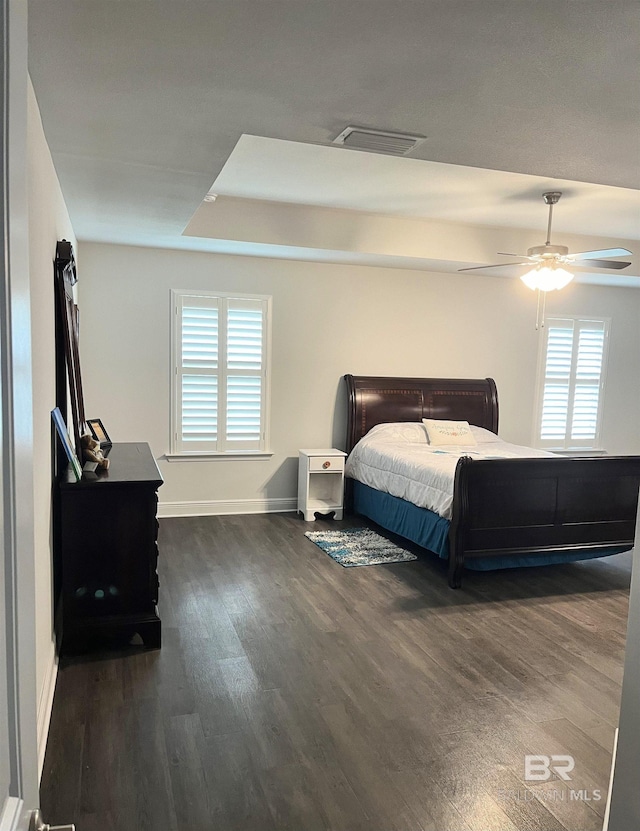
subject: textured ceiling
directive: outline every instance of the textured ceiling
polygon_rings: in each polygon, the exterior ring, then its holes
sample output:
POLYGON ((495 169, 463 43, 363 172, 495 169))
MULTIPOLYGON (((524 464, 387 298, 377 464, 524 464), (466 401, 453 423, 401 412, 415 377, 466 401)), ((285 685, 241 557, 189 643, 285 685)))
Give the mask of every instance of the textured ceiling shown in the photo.
MULTIPOLYGON (((427 134, 428 138, 411 158, 630 188, 640 187, 640 17, 636 0, 531 0, 414 0, 222 0, 169 2, 165 0, 30 0, 30 70, 46 134, 78 238, 163 245, 194 246, 180 234, 243 134, 326 145, 348 123, 427 134)), ((412 193, 396 192, 393 207, 378 199, 375 210, 409 214, 412 193)), ((371 155, 366 184, 375 191, 376 157, 371 155)), ((318 197, 310 187, 305 201, 317 205, 318 197)))

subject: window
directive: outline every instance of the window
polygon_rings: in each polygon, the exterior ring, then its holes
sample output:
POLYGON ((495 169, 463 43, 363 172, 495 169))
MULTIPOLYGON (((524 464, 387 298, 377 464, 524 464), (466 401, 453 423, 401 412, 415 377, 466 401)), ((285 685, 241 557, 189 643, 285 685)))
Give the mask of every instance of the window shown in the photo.
POLYGON ((270 309, 271 299, 267 297, 172 291, 172 451, 177 454, 240 453, 267 450, 267 417, 270 309))
POLYGON ((563 318, 548 318, 545 323, 539 387, 538 421, 536 435, 538 446, 551 449, 594 449, 598 447, 601 419, 609 324, 608 320, 567 317, 563 318))

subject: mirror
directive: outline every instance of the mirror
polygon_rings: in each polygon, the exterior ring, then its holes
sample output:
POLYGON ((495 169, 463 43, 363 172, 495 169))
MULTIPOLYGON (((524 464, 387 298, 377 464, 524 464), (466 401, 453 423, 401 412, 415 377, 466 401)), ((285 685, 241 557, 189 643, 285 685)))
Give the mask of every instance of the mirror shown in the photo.
POLYGON ((80 437, 88 432, 85 417, 79 354, 79 312, 74 300, 73 287, 77 281, 77 274, 72 245, 66 239, 57 243, 55 266, 56 293, 62 329, 70 399, 71 403, 71 426, 77 459, 83 459, 80 437))

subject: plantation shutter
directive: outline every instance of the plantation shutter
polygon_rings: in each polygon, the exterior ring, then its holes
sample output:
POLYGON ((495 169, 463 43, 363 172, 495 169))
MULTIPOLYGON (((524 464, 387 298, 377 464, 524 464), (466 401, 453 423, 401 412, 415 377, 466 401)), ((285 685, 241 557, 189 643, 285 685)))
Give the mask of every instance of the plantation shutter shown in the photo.
POLYGON ((540 437, 542 441, 552 441, 565 442, 568 414, 573 346, 573 321, 555 322, 547 323, 547 351, 540 437))
POLYGON ((177 453, 227 452, 265 449, 266 362, 268 298, 256 298, 204 295, 189 295, 175 292, 175 329, 174 333, 175 379, 173 390, 174 425, 172 446, 177 453))
POLYGON ((590 327, 581 326, 578 333, 576 377, 571 427, 571 440, 579 443, 583 441, 593 441, 596 437, 598 429, 598 420, 605 337, 604 324, 598 328, 594 328, 593 323, 590 327))
POLYGON ((226 443, 237 448, 258 448, 261 443, 264 402, 264 338, 265 328, 264 300, 229 298, 227 313, 226 398, 226 443))
POLYGON ((186 450, 216 449, 218 434, 219 354, 219 306, 217 298, 181 297, 179 355, 178 365, 180 400, 179 444, 186 450))
POLYGON ((594 447, 598 439, 600 418, 606 336, 606 321, 570 319, 548 319, 546 327, 547 334, 539 434, 540 446, 555 447, 559 449, 594 447))

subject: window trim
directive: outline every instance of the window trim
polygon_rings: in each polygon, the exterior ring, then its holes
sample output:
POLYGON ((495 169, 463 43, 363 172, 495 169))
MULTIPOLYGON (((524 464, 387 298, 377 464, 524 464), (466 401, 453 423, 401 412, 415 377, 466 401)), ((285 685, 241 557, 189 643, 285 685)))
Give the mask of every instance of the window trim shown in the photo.
POLYGON ((270 449, 271 375, 272 296, 235 292, 179 289, 170 289, 170 431, 169 452, 163 456, 168 461, 205 461, 217 459, 229 459, 241 460, 270 458, 274 453, 270 449), (259 448, 236 447, 209 450, 200 446, 192 451, 186 449, 180 444, 179 435, 181 427, 181 394, 177 380, 180 376, 181 368, 178 364, 180 349, 179 339, 181 335, 180 313, 183 298, 207 298, 226 301, 231 298, 264 302, 264 334, 263 341, 264 381, 262 417, 262 437, 259 448))
MULTIPOLYGON (((607 452, 601 447, 601 438, 609 349, 611 318, 583 315, 562 314, 558 313, 545 318, 544 327, 540 329, 533 432, 532 446, 538 448, 566 455, 601 455, 607 452), (546 359, 549 323, 554 321, 572 321, 576 324, 592 322, 604 325, 604 336, 602 360, 600 376, 598 409, 595 435, 592 440, 579 442, 566 436, 564 443, 551 444, 542 440, 540 435, 546 371, 546 359)), ((575 386, 572 367, 572 376, 569 384, 575 386)))

